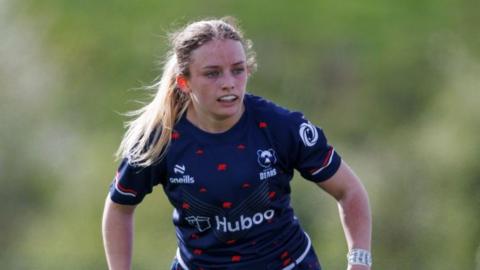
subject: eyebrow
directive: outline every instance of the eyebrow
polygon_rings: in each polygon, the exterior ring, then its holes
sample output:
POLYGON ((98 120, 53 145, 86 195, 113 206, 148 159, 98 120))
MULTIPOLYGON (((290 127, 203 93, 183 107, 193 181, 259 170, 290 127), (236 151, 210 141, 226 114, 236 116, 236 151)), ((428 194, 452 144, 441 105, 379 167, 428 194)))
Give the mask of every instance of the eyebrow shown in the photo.
MULTIPOLYGON (((210 66, 205 66, 201 68, 203 69, 215 69, 221 67, 218 65, 208 65, 210 66)), ((244 64, 244 61, 243 60, 232 64, 232 66, 236 66, 239 65, 244 64)))

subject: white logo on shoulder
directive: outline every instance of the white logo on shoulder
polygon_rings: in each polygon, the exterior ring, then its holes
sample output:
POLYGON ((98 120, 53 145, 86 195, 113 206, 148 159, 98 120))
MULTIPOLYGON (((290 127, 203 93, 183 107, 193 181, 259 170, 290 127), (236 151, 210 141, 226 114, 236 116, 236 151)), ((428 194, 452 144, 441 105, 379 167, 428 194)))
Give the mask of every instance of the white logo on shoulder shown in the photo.
POLYGON ((299 134, 301 139, 305 146, 310 147, 314 146, 317 143, 318 139, 318 132, 316 128, 312 123, 308 122, 307 123, 303 123, 300 125, 299 134))
POLYGON ((169 179, 170 183, 175 184, 192 184, 195 182, 194 177, 193 177, 189 175, 184 175, 186 169, 185 165, 183 165, 175 164, 173 170, 174 173, 177 174, 181 174, 181 176, 179 177, 170 177, 169 179))
POLYGON ((260 178, 261 181, 274 176, 277 175, 277 170, 271 166, 277 162, 276 152, 272 149, 267 149, 269 150, 257 150, 257 160, 260 166, 264 168, 264 170, 259 174, 260 178))

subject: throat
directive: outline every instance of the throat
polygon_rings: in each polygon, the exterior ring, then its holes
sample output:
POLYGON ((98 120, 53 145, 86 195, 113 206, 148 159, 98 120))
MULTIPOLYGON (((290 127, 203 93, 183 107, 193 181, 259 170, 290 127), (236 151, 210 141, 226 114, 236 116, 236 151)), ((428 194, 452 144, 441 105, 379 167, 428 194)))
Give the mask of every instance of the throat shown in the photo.
POLYGON ((193 106, 189 106, 186 117, 193 125, 202 130, 209 133, 222 133, 227 131, 233 127, 241 118, 245 110, 243 105, 241 109, 237 114, 231 116, 222 118, 223 117, 218 117, 200 114, 193 106))

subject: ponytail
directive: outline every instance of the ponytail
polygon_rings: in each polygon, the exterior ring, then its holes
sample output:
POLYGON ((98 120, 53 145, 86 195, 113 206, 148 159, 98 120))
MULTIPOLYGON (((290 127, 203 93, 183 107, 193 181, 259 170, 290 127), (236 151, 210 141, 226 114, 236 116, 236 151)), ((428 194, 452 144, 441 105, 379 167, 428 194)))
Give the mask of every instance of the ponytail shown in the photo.
POLYGON ((127 158, 131 164, 142 166, 148 166, 163 158, 166 149, 170 143, 174 125, 180 118, 186 110, 190 101, 187 95, 180 91, 176 84, 176 77, 179 72, 176 54, 169 54, 168 60, 164 66, 162 76, 158 82, 151 87, 157 89, 156 95, 152 101, 144 107, 126 114, 128 116, 136 119, 126 123, 127 130, 117 151, 117 158, 127 158))

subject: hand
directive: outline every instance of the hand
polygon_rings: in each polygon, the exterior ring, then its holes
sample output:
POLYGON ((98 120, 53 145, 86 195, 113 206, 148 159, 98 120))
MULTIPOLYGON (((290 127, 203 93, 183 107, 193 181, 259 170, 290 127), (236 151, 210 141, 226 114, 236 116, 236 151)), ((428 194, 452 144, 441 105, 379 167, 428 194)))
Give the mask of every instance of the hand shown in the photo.
POLYGON ((362 265, 348 265, 348 266, 347 270, 370 270, 370 267, 362 265))

